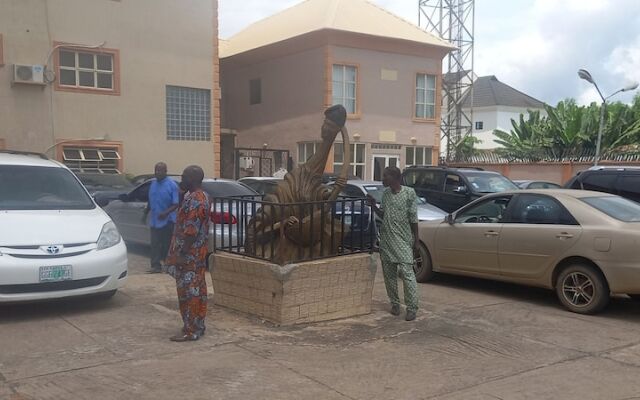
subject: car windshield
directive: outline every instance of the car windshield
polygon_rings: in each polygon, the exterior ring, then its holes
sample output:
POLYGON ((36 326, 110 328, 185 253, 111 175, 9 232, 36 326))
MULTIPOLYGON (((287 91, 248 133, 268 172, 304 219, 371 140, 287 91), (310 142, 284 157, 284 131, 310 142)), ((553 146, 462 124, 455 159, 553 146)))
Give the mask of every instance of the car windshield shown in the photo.
POLYGON ((489 173, 483 173, 465 172, 465 175, 475 191, 482 193, 495 193, 520 189, 513 182, 501 175, 489 173))
POLYGON ((133 187, 133 184, 127 179, 125 175, 121 174, 76 174, 82 183, 87 187, 98 188, 121 189, 128 189, 133 187))
POLYGON ((591 206, 613 218, 617 219, 624 222, 640 222, 640 204, 624 198, 616 196, 605 196, 601 197, 592 197, 582 198, 581 200, 591 206))
POLYGON ((0 210, 84 210, 96 208, 93 201, 71 172, 63 168, 3 165, 0 170, 0 210))
POLYGON ((364 187, 365 191, 375 199, 377 203, 381 203, 384 190, 384 186, 382 185, 367 185, 365 186, 364 187))
POLYGON ((257 194, 254 190, 242 184, 234 182, 216 181, 212 182, 203 182, 202 187, 211 197, 216 198, 225 197, 248 196, 256 196, 257 194))

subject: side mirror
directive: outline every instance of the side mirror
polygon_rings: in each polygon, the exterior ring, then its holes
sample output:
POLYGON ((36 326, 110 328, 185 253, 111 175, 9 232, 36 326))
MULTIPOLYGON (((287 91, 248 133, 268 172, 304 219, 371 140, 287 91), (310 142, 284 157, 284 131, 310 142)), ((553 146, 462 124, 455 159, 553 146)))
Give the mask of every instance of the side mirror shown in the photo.
POLYGON ((455 218, 453 214, 448 214, 445 218, 445 222, 446 222, 450 225, 454 225, 455 223, 455 218))
POLYGON ((118 197, 119 200, 123 202, 127 202, 129 201, 129 197, 128 194, 120 194, 118 197))
POLYGON ((102 198, 95 198, 94 196, 94 200, 95 200, 97 205, 101 207, 104 207, 108 205, 109 201, 108 199, 102 198))

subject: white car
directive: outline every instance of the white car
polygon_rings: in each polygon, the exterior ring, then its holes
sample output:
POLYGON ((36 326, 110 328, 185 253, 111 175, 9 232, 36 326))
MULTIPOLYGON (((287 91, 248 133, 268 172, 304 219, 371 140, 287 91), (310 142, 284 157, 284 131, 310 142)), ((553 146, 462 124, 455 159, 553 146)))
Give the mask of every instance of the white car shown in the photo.
POLYGON ((127 249, 115 225, 108 216, 95 202, 74 174, 65 166, 42 155, 32 153, 0 150, 0 239, 0 303, 9 303, 91 295, 98 295, 105 298, 111 297, 124 284, 128 272, 127 249))

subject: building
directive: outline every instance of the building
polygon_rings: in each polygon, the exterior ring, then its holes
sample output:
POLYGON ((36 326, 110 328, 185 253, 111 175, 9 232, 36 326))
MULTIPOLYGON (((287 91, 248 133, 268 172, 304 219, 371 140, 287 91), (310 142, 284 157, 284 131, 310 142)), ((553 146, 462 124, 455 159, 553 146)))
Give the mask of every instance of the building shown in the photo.
MULTIPOLYGON (((521 114, 527 115, 529 110, 539 111, 545 116, 544 103, 500 81, 494 75, 477 78, 473 85, 473 135, 481 141, 475 148, 482 149, 492 149, 500 146, 495 141, 494 130, 498 129, 509 132, 512 128, 511 120, 519 120, 521 114)), ((467 96, 463 103, 463 108, 469 113, 471 97, 467 96)))
POLYGON ((217 0, 1 0, 0 5, 0 147, 48 153, 78 171, 124 172, 135 174, 152 172, 154 163, 161 160, 168 162, 171 172, 178 172, 188 164, 201 164, 209 176, 219 175, 219 108, 217 0))
MULTIPOLYGON (((440 119, 442 60, 452 46, 408 22, 365 0, 308 0, 254 24, 221 43, 221 59, 223 176, 269 175, 279 168, 287 166, 287 153, 292 157, 293 164, 303 163, 315 152, 319 137, 323 110, 333 104, 343 104, 349 112, 347 124, 351 138, 352 174, 365 179, 380 179, 383 168, 390 165, 401 167, 417 164, 431 164, 438 159, 440 144, 440 119)), ((342 167, 343 145, 337 144, 327 166, 327 172, 339 171, 342 167)))

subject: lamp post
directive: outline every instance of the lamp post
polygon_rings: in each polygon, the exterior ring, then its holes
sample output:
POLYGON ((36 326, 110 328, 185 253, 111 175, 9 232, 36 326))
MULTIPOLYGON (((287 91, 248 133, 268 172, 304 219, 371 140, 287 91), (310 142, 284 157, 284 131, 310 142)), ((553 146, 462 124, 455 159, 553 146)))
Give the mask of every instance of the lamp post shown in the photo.
POLYGON ((608 99, 619 93, 634 90, 638 88, 638 83, 633 83, 627 86, 616 91, 610 95, 606 97, 604 97, 598 86, 592 76, 588 71, 584 69, 580 69, 578 72, 578 76, 582 79, 592 84, 593 84, 602 100, 600 115, 599 128, 596 147, 596 151, 594 163, 594 166, 597 166, 600 158, 601 144, 605 121, 605 117, 606 103, 608 99))

